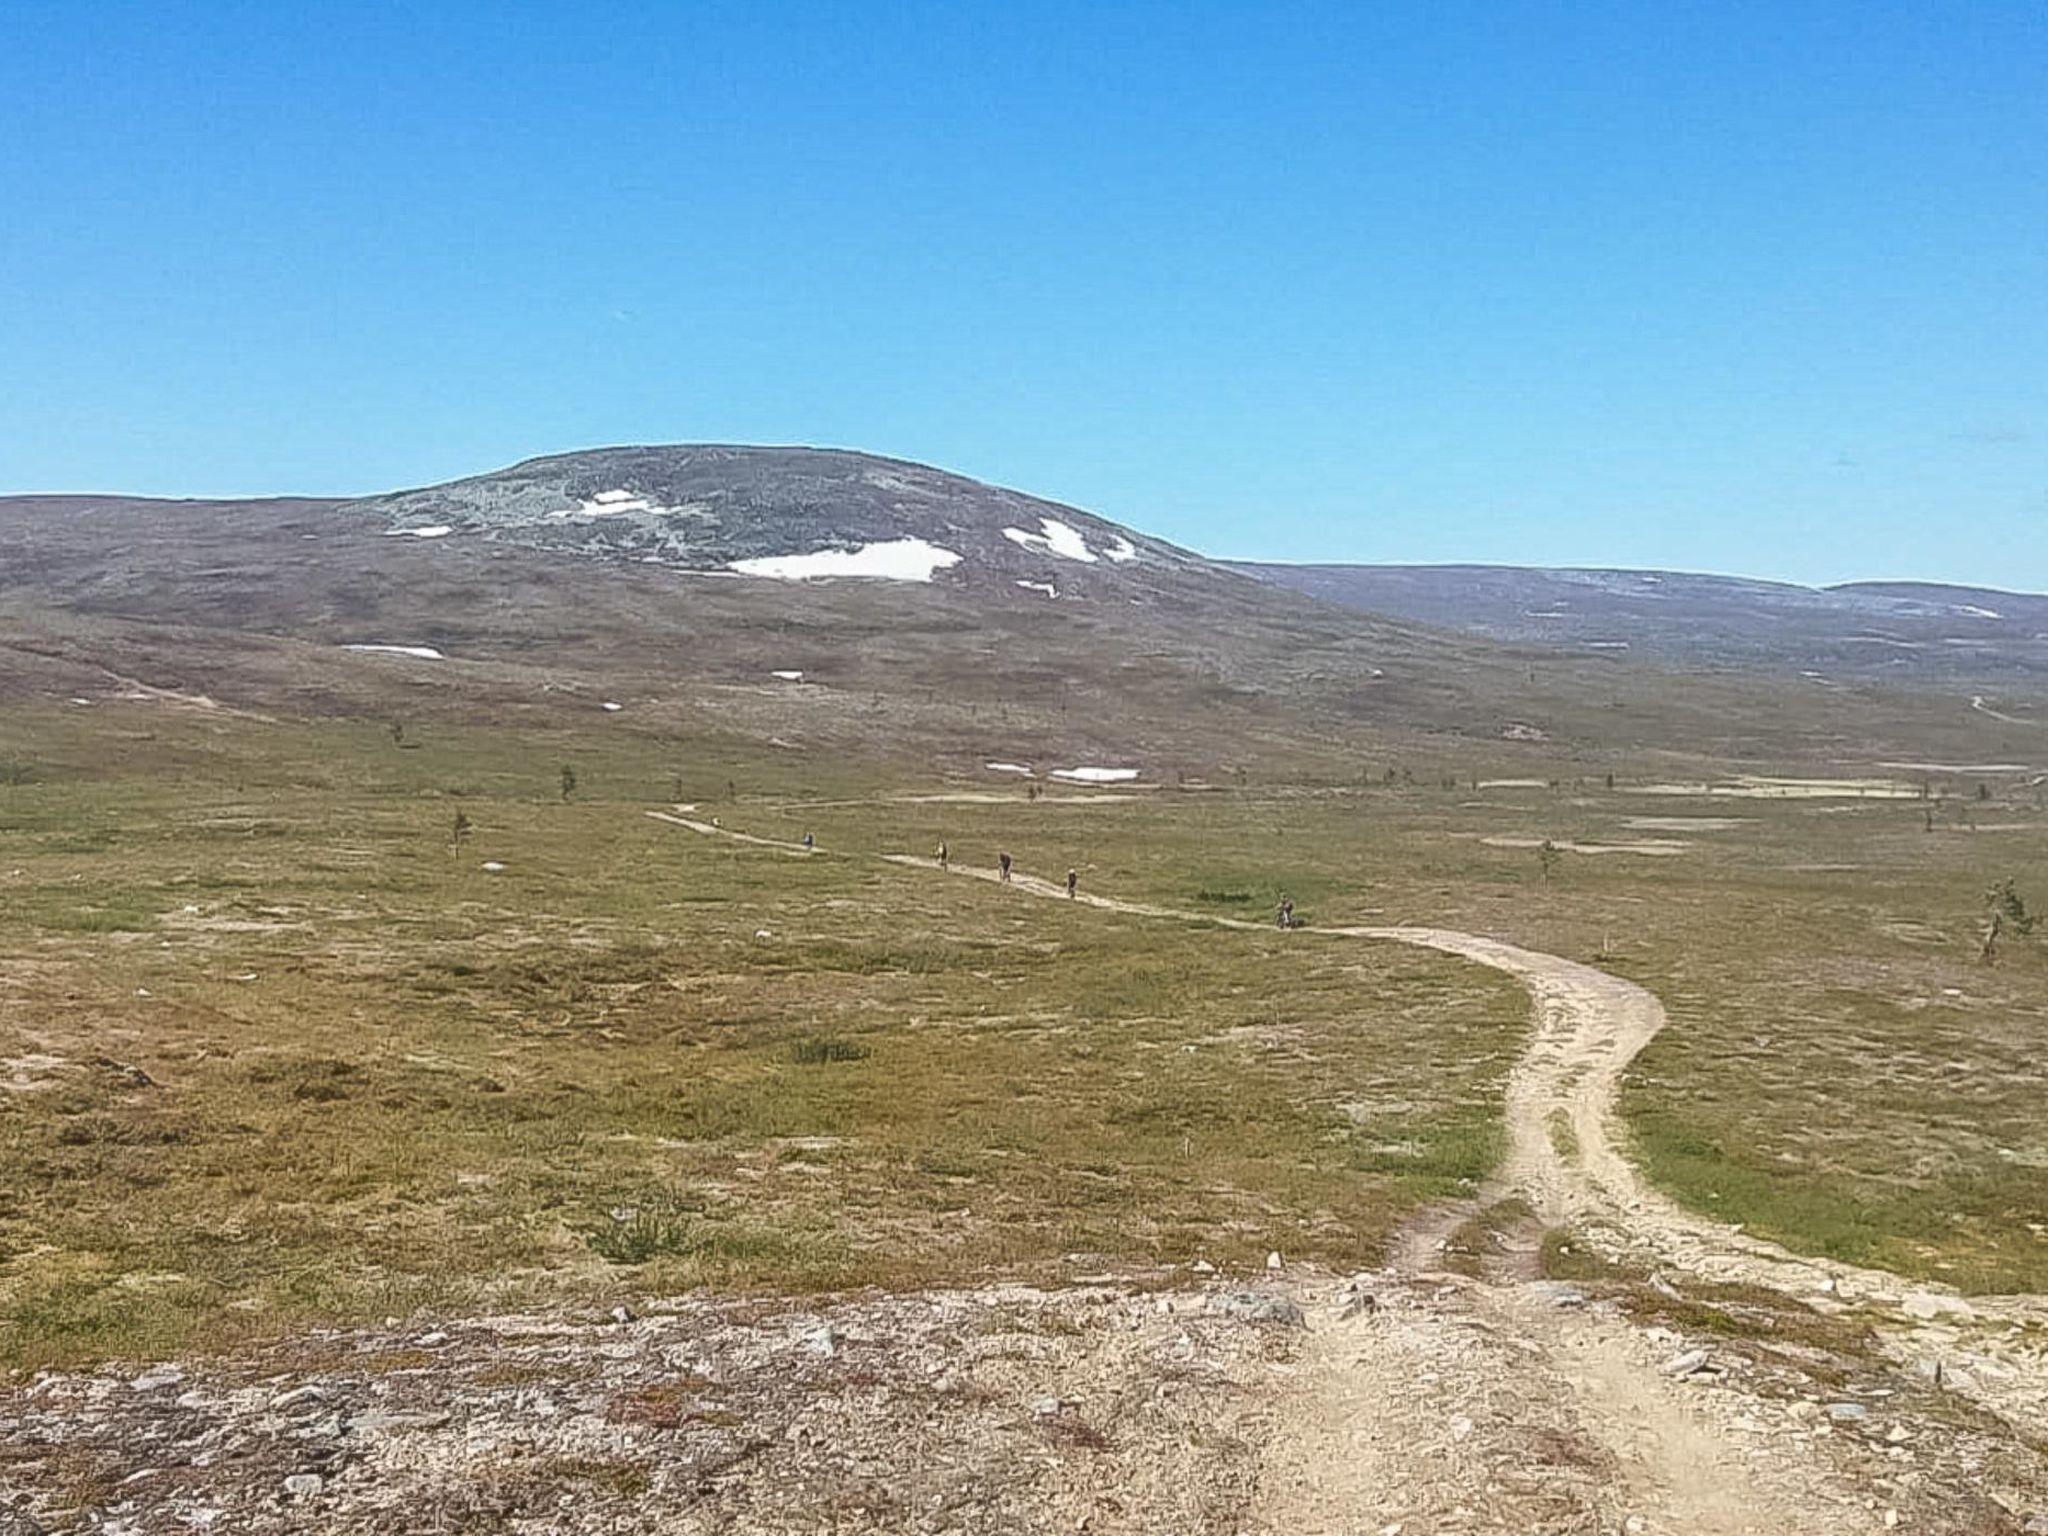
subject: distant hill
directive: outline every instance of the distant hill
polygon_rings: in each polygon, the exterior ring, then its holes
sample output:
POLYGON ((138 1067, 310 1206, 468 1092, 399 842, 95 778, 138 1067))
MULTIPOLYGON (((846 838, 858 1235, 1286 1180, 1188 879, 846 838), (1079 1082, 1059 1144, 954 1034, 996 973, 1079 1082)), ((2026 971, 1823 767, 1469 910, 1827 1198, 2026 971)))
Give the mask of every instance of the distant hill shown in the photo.
MULTIPOLYGON (((0 498, 0 699, 63 708, 142 698, 256 713, 417 720, 438 716, 640 732, 749 750, 884 754, 977 775, 987 762, 1137 766, 1150 784, 1234 774, 1278 761, 1348 781, 1392 762, 1451 773, 1538 755, 1596 765, 1625 750, 1773 761, 2021 753, 2036 748, 2033 703, 1996 695, 1988 713, 1964 701, 1698 669, 1698 653, 1647 643, 1678 616, 1703 633, 1741 635, 1728 604, 1762 617, 1813 605, 1820 634, 1847 599, 1741 583, 1674 601, 1708 579, 1492 572, 1451 590, 1408 572, 1399 602, 1368 594, 1392 618, 1356 611, 1354 584, 1308 568, 1234 568, 1089 513, 917 464, 842 450, 677 444, 558 454, 445 484, 358 498, 188 502, 84 495, 0 498), (1565 615, 1478 635, 1455 632, 1485 613, 1561 606, 1565 615)), ((1955 635, 2003 634, 2013 621, 1957 613, 1955 635)), ((1903 612, 1922 598, 1855 600, 1903 612)))
POLYGON ((1360 611, 1451 628, 1494 639, 1584 654, 1630 654, 1678 664, 1749 668, 1842 681, 1875 682, 1908 686, 2048 688, 2048 596, 1918 583, 1868 582, 1818 589, 1782 583, 1675 572, 1475 566, 1289 565, 1238 563, 1235 568, 1280 586, 1360 611))

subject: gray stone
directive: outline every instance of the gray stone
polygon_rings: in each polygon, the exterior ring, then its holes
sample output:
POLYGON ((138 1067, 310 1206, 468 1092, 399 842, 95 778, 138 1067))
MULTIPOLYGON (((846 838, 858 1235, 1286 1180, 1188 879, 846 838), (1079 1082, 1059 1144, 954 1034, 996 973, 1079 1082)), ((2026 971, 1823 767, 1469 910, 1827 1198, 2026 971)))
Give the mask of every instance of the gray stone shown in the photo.
POLYGON ((1276 1294, 1253 1291, 1227 1292, 1211 1298, 1208 1306, 1211 1311, 1240 1322, 1298 1328, 1306 1327, 1306 1320, 1300 1307, 1288 1297, 1276 1294))
POLYGON ((1705 1348, 1696 1348, 1684 1352, 1667 1362, 1663 1368, 1666 1374, 1676 1377, 1689 1376, 1705 1369, 1711 1360, 1711 1351, 1705 1348))
POLYGON ((1831 1420, 1837 1423, 1856 1423, 1864 1421, 1868 1416, 1868 1409, 1860 1403, 1841 1401, 1826 1404, 1826 1411, 1831 1420))
POLYGON ((284 1479, 284 1491, 290 1497, 297 1499, 306 1499, 319 1495, 324 1485, 323 1478, 317 1473, 299 1473, 288 1476, 284 1479))

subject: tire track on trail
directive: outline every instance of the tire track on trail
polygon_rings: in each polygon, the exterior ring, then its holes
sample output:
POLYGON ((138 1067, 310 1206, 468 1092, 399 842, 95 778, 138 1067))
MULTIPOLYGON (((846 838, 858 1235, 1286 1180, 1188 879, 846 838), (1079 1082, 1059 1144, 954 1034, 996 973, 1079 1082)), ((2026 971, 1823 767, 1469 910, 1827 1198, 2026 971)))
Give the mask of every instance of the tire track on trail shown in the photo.
MULTIPOLYGON (((1406 944, 1457 956, 1511 975, 1532 994, 1530 1042, 1510 1072, 1503 1099, 1509 1151, 1478 1200, 1420 1218, 1393 1257, 1395 1270, 1411 1279, 1434 1271, 1444 1237, 1472 1207, 1515 1194, 1528 1202, 1544 1225, 1568 1229, 1612 1258, 1706 1282, 1763 1285, 1826 1312, 1853 1311, 1877 1330, 1894 1361, 1923 1371, 1939 1361, 1947 1383, 2022 1428, 2048 1414, 2048 1298, 2026 1295, 1964 1299, 1953 1289, 1791 1251, 1689 1211, 1648 1185, 1625 1151, 1616 1109, 1628 1065, 1667 1022, 1663 1006, 1646 988, 1591 966, 1479 935, 1432 927, 1345 926, 1302 929, 1303 936, 1406 944)), ((1823 1469, 1796 1453, 1761 1474, 1751 1453, 1701 1411, 1698 1396, 1671 1379, 1639 1332, 1548 1305, 1534 1286, 1459 1284, 1464 1304, 1481 1320, 1538 1343, 1542 1358, 1530 1366, 1564 1384, 1582 1431, 1613 1451, 1636 1504, 1658 1516, 1648 1528, 1727 1533, 1867 1528, 1867 1514, 1850 1523, 1823 1469)), ((1397 1410, 1344 1339, 1357 1323, 1345 1320, 1310 1350, 1326 1356, 1315 1375, 1330 1398, 1312 1438, 1370 1424, 1397 1410)), ((1022 894, 1134 916, 1246 931, 1268 931, 1262 922, 1065 889, 1019 870, 1006 885, 1022 894)), ((998 872, 901 854, 881 854, 882 862, 1001 885, 998 872)), ((789 852, 809 849, 663 813, 649 813, 704 835, 732 837, 789 852)), ((1326 1508, 1302 1506, 1310 1528, 1339 1515, 1340 1498, 1326 1508)))

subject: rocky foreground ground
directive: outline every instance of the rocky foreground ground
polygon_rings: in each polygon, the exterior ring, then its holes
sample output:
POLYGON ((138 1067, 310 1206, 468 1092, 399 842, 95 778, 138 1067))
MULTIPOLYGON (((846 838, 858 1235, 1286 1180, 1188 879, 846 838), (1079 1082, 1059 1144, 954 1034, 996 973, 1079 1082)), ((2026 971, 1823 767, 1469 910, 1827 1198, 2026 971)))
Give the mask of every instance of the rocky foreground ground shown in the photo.
POLYGON ((1252 1286, 1202 1274, 1096 1277, 1056 1291, 1006 1287, 831 1301, 677 1299, 614 1315, 562 1313, 320 1332, 238 1357, 44 1375, 0 1395, 0 1531, 426 1533, 1265 1532, 2048 1531, 2048 1477, 2025 1437, 1924 1380, 1792 1340, 1737 1343, 1630 1317, 1597 1287, 1487 1284, 1452 1275, 1328 1277, 1286 1272, 1252 1286))

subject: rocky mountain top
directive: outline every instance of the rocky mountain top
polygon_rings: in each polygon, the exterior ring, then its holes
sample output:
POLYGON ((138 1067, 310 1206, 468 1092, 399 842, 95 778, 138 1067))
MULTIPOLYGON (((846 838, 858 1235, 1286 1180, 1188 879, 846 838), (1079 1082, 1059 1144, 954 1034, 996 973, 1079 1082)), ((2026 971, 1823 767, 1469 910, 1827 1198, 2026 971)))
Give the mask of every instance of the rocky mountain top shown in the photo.
POLYGON ((533 459, 493 473, 348 503, 344 512, 384 520, 391 535, 431 540, 465 535, 607 558, 784 579, 831 576, 976 584, 1034 582, 1099 589, 1183 572, 1235 580, 1201 557, 1086 512, 914 463, 847 451, 809 448, 681 445, 607 448, 533 459))

